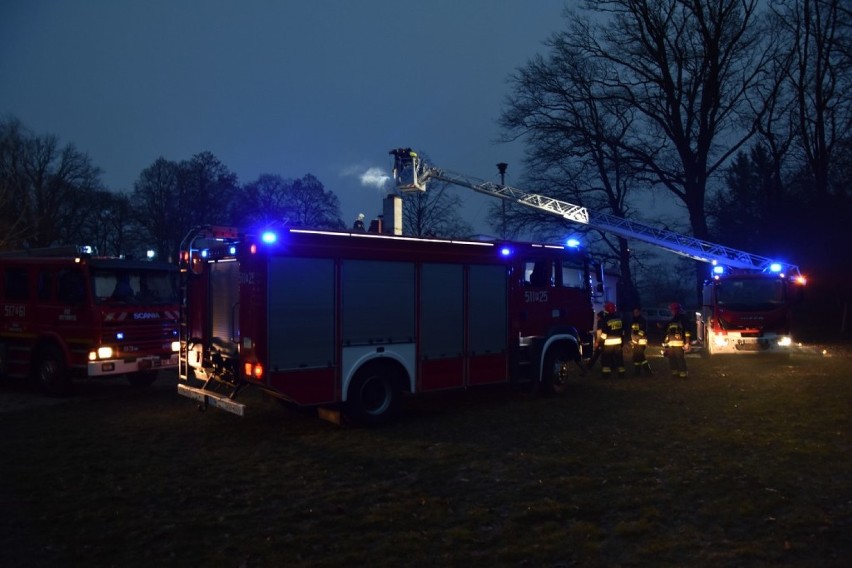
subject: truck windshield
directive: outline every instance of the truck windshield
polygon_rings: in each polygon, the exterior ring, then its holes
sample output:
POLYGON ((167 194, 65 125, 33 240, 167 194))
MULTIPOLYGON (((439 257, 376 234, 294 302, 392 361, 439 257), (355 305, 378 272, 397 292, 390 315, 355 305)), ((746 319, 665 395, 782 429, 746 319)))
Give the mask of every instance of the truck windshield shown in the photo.
POLYGON ((93 282, 95 301, 99 304, 117 303, 148 306, 153 305, 176 304, 178 300, 176 281, 176 275, 173 271, 161 270, 127 269, 101 269, 93 271, 93 282))
POLYGON ((779 279, 729 279, 718 285, 717 290, 717 299, 718 305, 733 310, 743 310, 766 311, 783 305, 785 301, 785 290, 784 281, 779 279))

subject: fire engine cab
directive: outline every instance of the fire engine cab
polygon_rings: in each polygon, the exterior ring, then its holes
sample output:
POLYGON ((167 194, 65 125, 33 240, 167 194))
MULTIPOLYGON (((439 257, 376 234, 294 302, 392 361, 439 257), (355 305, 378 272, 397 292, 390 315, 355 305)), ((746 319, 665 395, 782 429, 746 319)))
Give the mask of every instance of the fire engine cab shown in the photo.
POLYGON ((70 393, 73 377, 102 377, 125 376, 134 386, 148 386, 155 380, 159 370, 177 366, 178 337, 177 268, 169 263, 98 256, 91 247, 62 246, 0 253, 0 377, 34 377, 47 395, 64 395, 70 393))
POLYGON ((786 274, 780 264, 774 264, 764 272, 726 269, 720 266, 713 266, 713 277, 706 281, 703 290, 703 306, 697 325, 697 333, 703 344, 707 355, 738 353, 775 353, 788 354, 792 341, 792 307, 801 302, 805 279, 800 276, 786 274))
POLYGON ((201 403, 242 415, 246 406, 236 399, 249 386, 296 404, 315 406, 337 419, 343 414, 359 423, 372 424, 387 420, 399 412, 401 395, 498 383, 526 382, 544 392, 557 391, 588 347, 593 321, 590 261, 582 251, 561 245, 412 238, 396 235, 291 229, 274 232, 247 233, 231 229, 201 228, 189 233, 182 246, 181 265, 183 293, 179 393, 201 403))

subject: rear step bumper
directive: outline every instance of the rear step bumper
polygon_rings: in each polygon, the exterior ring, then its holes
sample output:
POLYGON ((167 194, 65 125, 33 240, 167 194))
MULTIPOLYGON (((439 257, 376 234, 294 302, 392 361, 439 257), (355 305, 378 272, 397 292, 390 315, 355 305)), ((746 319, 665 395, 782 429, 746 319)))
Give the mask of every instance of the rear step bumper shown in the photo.
POLYGON ((203 410, 208 406, 212 406, 239 416, 244 416, 245 405, 235 401, 222 394, 178 383, 177 388, 178 394, 197 401, 201 403, 203 410))

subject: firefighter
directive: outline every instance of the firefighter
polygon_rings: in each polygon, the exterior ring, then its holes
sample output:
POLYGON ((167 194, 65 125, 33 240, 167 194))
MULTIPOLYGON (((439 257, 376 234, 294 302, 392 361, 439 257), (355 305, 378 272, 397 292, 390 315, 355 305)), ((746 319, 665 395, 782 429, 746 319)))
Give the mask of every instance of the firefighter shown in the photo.
POLYGON ((669 307, 673 315, 666 327, 664 340, 663 342, 664 352, 669 361, 672 377, 686 378, 688 374, 685 358, 685 354, 690 348, 690 333, 688 327, 688 323, 682 307, 679 303, 672 303, 669 307))
POLYGON ((632 360, 634 369, 634 376, 647 375, 652 375, 653 373, 645 354, 648 342, 647 333, 647 323, 641 312, 641 308, 638 306, 633 308, 633 315, 631 325, 632 360))
POLYGON ((365 228, 364 221, 365 216, 363 213, 359 213, 353 225, 353 230, 359 232, 365 232, 365 228))
POLYGON ((604 306, 604 316, 601 327, 600 340, 602 344, 601 351, 602 378, 608 378, 611 374, 614 366, 616 368, 619 376, 623 377, 625 372, 623 352, 623 323, 614 303, 608 301, 604 306))

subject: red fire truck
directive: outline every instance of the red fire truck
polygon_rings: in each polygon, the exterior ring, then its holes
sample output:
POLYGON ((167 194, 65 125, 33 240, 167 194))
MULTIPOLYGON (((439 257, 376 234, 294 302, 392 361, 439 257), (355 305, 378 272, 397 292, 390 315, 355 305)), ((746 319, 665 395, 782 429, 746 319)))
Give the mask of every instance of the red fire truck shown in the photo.
POLYGON ((772 353, 789 354, 789 349, 792 344, 792 307, 802 301, 805 279, 800 275, 788 275, 781 264, 772 264, 767 271, 761 272, 726 269, 720 266, 714 266, 713 277, 706 281, 703 290, 702 311, 697 319, 697 334, 707 355, 741 353, 772 353))
POLYGON ((546 196, 444 170, 424 162, 412 148, 397 148, 389 152, 394 158, 393 176, 399 192, 426 192, 428 180, 435 179, 541 211, 590 228, 646 243, 685 257, 708 263, 712 269, 712 278, 708 278, 703 289, 702 312, 696 313, 697 327, 697 346, 707 355, 726 353, 771 353, 788 354, 792 344, 791 325, 793 307, 801 301, 805 280, 797 266, 612 215, 546 196))
POLYGON ((163 262, 97 256, 92 247, 64 246, 0 253, 0 377, 34 377, 48 395, 64 395, 70 393, 73 377, 110 377, 123 375, 135 386, 148 386, 155 380, 160 369, 178 367, 178 322, 177 267, 163 262))
POLYGON ((375 424, 389 419, 399 411, 401 395, 515 381, 528 383, 546 393, 558 390, 588 347, 593 318, 590 261, 584 253, 571 247, 543 244, 425 239, 390 235, 293 229, 255 234, 206 227, 189 233, 182 246, 181 269, 184 290, 178 393, 208 405, 242 415, 246 406, 235 399, 244 388, 255 387, 279 399, 320 408, 323 417, 340 420, 340 411, 358 423, 375 424))

